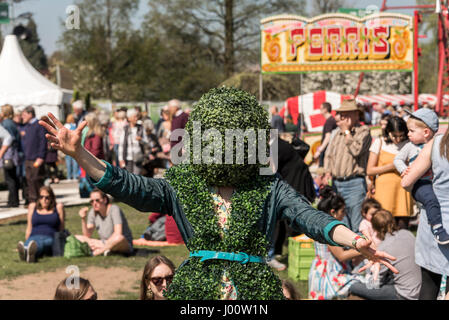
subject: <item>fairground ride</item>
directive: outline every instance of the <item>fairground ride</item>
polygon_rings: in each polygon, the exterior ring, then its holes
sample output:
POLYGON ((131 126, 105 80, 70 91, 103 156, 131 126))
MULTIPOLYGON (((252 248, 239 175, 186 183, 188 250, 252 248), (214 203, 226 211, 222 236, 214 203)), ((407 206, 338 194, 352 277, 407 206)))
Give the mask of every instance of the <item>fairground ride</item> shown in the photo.
MULTIPOLYGON (((449 117, 449 105, 443 105, 443 95, 449 95, 449 21, 448 0, 436 0, 434 5, 417 5, 387 6, 387 0, 383 0, 380 11, 395 10, 414 9, 414 24, 415 28, 414 37, 414 55, 415 59, 414 68, 414 84, 413 82, 414 105, 415 111, 418 107, 418 96, 419 92, 418 81, 418 60, 422 50, 418 46, 418 39, 426 37, 418 34, 418 27, 422 20, 422 14, 438 14, 438 51, 439 63, 438 67, 437 100, 435 110, 441 117, 449 117)), ((361 73, 355 95, 357 97, 360 87, 360 85, 363 80, 363 73, 361 73)))

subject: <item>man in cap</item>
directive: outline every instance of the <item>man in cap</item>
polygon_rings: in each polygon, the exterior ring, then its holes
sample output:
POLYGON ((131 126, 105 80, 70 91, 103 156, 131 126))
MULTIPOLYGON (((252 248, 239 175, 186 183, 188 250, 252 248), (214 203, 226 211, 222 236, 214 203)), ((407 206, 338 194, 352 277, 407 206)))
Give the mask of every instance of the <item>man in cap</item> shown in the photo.
POLYGON ((349 99, 343 101, 339 109, 336 110, 340 120, 337 123, 338 127, 330 145, 328 147, 325 154, 324 167, 326 173, 332 176, 333 184, 339 194, 344 198, 346 206, 346 215, 343 220, 353 232, 358 232, 359 226, 362 219, 361 212, 361 206, 367 192, 366 175, 366 169, 369 153, 369 148, 372 140, 369 127, 365 125, 360 124, 360 111, 354 99, 349 99))

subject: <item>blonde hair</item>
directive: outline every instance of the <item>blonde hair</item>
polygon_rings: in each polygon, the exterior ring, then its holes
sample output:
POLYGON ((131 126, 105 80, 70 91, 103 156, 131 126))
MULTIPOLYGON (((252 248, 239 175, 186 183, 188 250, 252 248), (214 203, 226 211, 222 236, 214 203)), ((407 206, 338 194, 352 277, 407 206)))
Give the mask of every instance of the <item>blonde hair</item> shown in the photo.
POLYGON ((418 127, 425 129, 426 128, 430 129, 426 124, 426 123, 421 120, 416 118, 412 116, 410 116, 407 120, 407 124, 412 123, 413 123, 418 127))
POLYGON ((12 106, 8 104, 1 106, 1 112, 4 118, 11 119, 13 118, 14 114, 14 110, 12 106))
POLYGON ((87 136, 94 134, 100 137, 104 137, 105 131, 98 119, 96 114, 94 113, 96 112, 89 112, 85 117, 86 122, 87 120, 87 125, 88 129, 87 136))

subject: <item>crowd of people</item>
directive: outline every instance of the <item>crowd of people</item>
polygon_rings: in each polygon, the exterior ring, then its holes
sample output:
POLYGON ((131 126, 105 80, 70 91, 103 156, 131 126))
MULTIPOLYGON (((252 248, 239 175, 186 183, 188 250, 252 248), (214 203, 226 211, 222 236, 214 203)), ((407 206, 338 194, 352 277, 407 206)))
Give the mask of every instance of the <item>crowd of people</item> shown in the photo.
POLYGON ((370 270, 362 278, 357 271, 365 263, 356 257, 361 255, 351 249, 342 251, 337 247, 315 243, 316 256, 309 275, 309 298, 314 299, 325 299, 346 298, 351 294, 365 299, 382 300, 398 300, 436 299, 442 290, 449 299, 449 287, 444 285, 449 259, 449 248, 447 239, 448 211, 447 194, 441 188, 448 187, 447 172, 449 161, 447 154, 449 130, 443 135, 438 134, 439 122, 437 114, 428 106, 424 106, 413 112, 406 106, 398 110, 375 104, 371 114, 366 114, 365 110, 353 100, 344 100, 335 114, 335 128, 329 133, 330 108, 327 103, 322 104, 321 111, 326 120, 322 138, 322 145, 313 156, 318 161, 324 152, 324 161, 319 163, 319 177, 315 179, 318 195, 318 208, 343 221, 353 230, 370 238, 378 248, 396 257, 392 263, 399 271, 398 275, 383 267, 379 270, 370 270), (371 123, 381 126, 381 136, 372 138, 370 129, 365 123, 367 116, 371 123))
MULTIPOLYGON (((412 112, 408 106, 396 109, 374 104, 370 113, 353 100, 344 100, 333 116, 331 103, 323 103, 320 110, 325 119, 320 146, 312 156, 318 168, 317 173, 312 174, 304 160, 309 148, 299 137, 303 126, 294 124, 291 118, 282 119, 276 107, 271 108, 271 127, 280 131, 278 174, 311 203, 315 202, 318 209, 331 216, 365 239, 373 242, 374 246, 396 258, 391 263, 398 273, 385 266, 370 265, 358 249, 314 242, 316 254, 309 275, 309 299, 330 299, 347 298, 350 294, 366 299, 402 300, 435 299, 440 292, 440 285, 449 268, 448 199, 442 190, 449 187, 449 130, 443 135, 438 135, 439 121, 435 112, 426 106, 412 112), (382 131, 379 137, 373 138, 368 124, 381 126, 382 131), (293 132, 293 139, 286 143, 282 136, 282 132, 293 132), (415 221, 419 221, 417 236, 413 233, 415 221), (365 268, 366 274, 358 273, 365 268)), ((43 185, 46 177, 56 184, 62 176, 56 165, 58 154, 45 137, 46 129, 39 125, 32 106, 16 113, 10 105, 1 106, 0 137, 2 141, 0 156, 9 193, 8 207, 19 207, 19 189, 23 189, 23 197, 28 208, 28 217, 24 243, 20 240, 17 246, 20 259, 27 262, 35 262, 46 253, 50 255, 58 232, 64 232, 64 206, 57 202, 51 187, 43 185)), ((64 125, 68 130, 76 130, 84 120, 88 123, 82 131, 81 145, 98 159, 104 160, 133 174, 153 177, 158 170, 171 168, 170 151, 178 141, 170 141, 170 132, 186 126, 189 114, 182 110, 180 101, 172 100, 160 110, 160 119, 156 124, 139 107, 114 110, 113 116, 101 111, 86 111, 81 101, 73 102, 73 113, 67 116, 64 125)), ((66 179, 80 181, 80 196, 90 198, 92 208, 84 207, 79 211, 83 234, 74 236, 79 242, 88 244, 93 256, 114 253, 133 254, 133 237, 123 212, 104 192, 96 188, 85 171, 72 157, 65 155, 66 179), (92 238, 96 228, 100 239, 92 238)), ((149 260, 144 269, 140 289, 140 300, 164 299, 163 292, 173 280, 175 266, 167 257, 157 256, 149 260)), ((281 220, 275 225, 276 233, 267 257, 268 265, 278 270, 288 267, 275 259, 281 252, 285 238, 296 234, 281 220)), ((76 291, 67 287, 67 278, 58 285, 54 299, 77 299, 96 300, 97 294, 88 280, 82 279, 80 287, 76 291)), ((172 215, 161 215, 151 221, 154 228, 156 221, 163 222, 166 236, 173 234, 171 241, 178 242, 183 241, 172 215)), ((296 300, 299 296, 289 281, 283 283, 285 297, 296 300)))
MULTIPOLYGON (((160 169, 167 169, 172 165, 169 157, 171 147, 170 134, 173 128, 184 128, 188 114, 182 111, 180 100, 173 99, 161 109, 159 121, 155 124, 147 114, 140 107, 128 108, 124 107, 115 109, 112 115, 105 111, 95 110, 84 110, 84 103, 79 100, 72 104, 73 113, 68 114, 63 125, 70 130, 75 130, 84 119, 89 123, 83 132, 83 145, 93 154, 98 157, 137 174, 152 177, 160 169)), ((8 190, 8 199, 7 206, 11 208, 19 207, 20 201, 19 192, 22 188, 22 196, 25 206, 37 201, 40 187, 54 183, 59 183, 62 178, 71 181, 80 181, 80 197, 89 197, 90 192, 93 188, 86 178, 85 172, 71 156, 65 156, 61 157, 55 149, 51 148, 45 137, 46 130, 38 124, 35 109, 31 106, 15 111, 11 105, 3 105, 0 112, 0 138, 2 142, 0 153, 0 165, 4 171, 5 183, 8 190), (65 162, 65 174, 59 164, 65 162)))

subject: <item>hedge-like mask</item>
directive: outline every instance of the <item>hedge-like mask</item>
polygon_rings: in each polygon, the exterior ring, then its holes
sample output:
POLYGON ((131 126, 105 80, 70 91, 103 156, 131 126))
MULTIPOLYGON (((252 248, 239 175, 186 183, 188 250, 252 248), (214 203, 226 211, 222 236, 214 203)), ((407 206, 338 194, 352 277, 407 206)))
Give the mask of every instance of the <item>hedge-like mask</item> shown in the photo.
POLYGON ((205 179, 209 185, 222 186, 236 186, 252 181, 256 175, 260 174, 259 169, 268 166, 270 127, 268 120, 268 113, 258 102, 255 97, 244 91, 233 88, 222 87, 213 89, 203 95, 192 111, 185 129, 187 134, 183 139, 188 163, 192 164, 195 171, 205 179))

